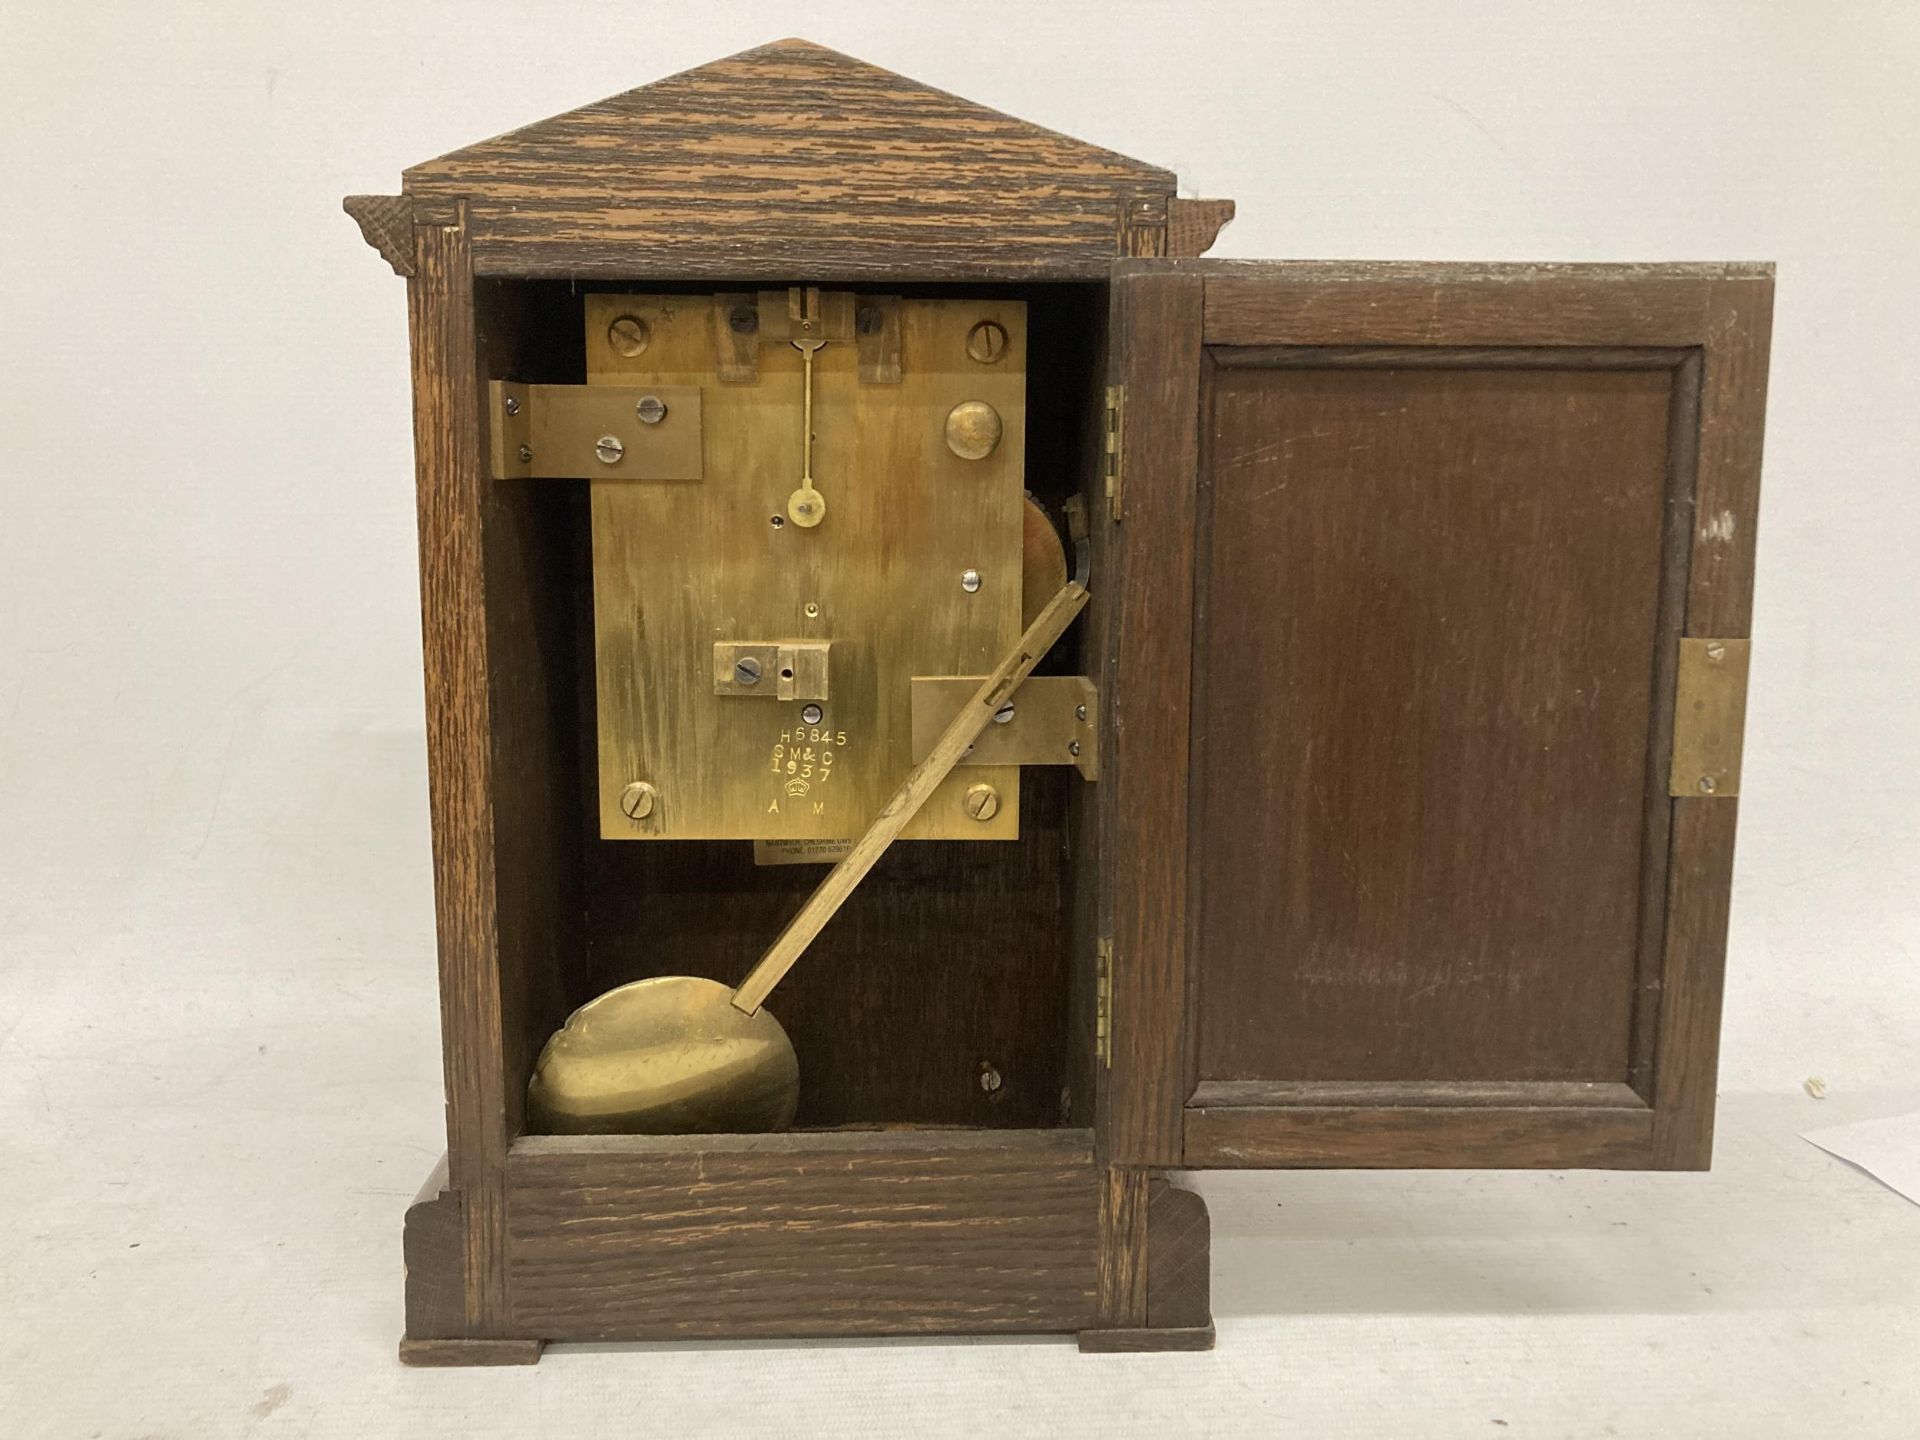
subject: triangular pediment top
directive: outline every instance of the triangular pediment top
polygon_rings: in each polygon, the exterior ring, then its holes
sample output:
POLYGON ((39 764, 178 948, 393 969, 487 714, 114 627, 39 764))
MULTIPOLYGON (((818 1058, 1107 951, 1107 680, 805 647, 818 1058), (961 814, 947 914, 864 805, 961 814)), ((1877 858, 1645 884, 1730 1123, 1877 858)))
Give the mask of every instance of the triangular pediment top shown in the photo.
POLYGON ((1129 184, 1171 192, 1171 172, 991 109, 808 41, 788 39, 741 52, 443 155, 406 171, 407 190, 417 194, 491 194, 526 184, 564 190, 576 182, 620 188, 614 166, 631 178, 671 174, 679 183, 721 186, 747 176, 779 181, 784 167, 795 184, 830 194, 836 167, 851 185, 882 175, 905 182, 917 174, 931 187, 1011 185, 1022 189, 1051 175, 1059 184, 1129 184))

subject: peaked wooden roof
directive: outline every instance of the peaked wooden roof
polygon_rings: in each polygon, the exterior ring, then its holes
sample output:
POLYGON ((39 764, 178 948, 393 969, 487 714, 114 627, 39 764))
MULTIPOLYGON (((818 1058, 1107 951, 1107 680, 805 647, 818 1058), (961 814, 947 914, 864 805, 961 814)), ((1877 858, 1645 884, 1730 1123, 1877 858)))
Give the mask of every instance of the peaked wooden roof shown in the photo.
POLYGON ((784 40, 732 56, 444 155, 405 171, 404 188, 415 218, 445 220, 464 203, 477 274, 812 278, 1074 277, 1101 274, 1118 254, 1163 254, 1175 176, 1165 170, 1022 121, 803 40, 784 40))

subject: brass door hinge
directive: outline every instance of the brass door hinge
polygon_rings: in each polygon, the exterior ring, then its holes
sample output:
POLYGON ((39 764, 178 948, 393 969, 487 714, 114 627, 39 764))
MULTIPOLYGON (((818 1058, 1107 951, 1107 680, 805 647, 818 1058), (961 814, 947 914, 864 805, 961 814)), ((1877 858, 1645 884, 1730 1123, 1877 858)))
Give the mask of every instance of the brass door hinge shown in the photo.
POLYGON ((1122 516, 1123 463, 1123 435, 1125 392, 1124 386, 1109 386, 1106 390, 1105 415, 1105 491, 1111 520, 1118 522, 1122 516))
POLYGON ((1101 938, 1096 941, 1096 990, 1095 1053, 1097 1061, 1104 1067, 1111 1066, 1111 1031, 1113 942, 1111 938, 1101 938))
POLYGON ((1739 793, 1750 644, 1749 639, 1685 638, 1680 641, 1674 708, 1669 794, 1673 796, 1731 798, 1739 793))

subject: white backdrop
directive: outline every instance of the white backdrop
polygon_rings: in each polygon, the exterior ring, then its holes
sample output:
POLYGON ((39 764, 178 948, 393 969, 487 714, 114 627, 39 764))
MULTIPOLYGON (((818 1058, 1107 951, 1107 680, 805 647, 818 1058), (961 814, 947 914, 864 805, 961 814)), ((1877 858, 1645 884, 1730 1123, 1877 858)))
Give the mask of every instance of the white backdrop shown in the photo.
POLYGON ((540 3, 0 4, 0 831, 0 1431, 16 1435, 423 1432, 437 1413, 464 1435, 583 1434, 640 1417, 716 1435, 784 1413, 797 1430, 913 1422, 926 1433, 1040 1430, 1497 1434, 1789 1433, 1810 1425, 1909 1433, 1920 1211, 1792 1138, 1793 1129, 1920 1105, 1920 839, 1916 839, 1920 367, 1920 12, 1901 3, 1165 4, 685 6, 540 3), (1719 1166, 1713 1176, 1210 1176, 1222 1350, 1206 1358, 1083 1360, 1057 1345, 554 1352, 535 1373, 434 1376, 397 1370, 399 1212, 441 1147, 403 289, 337 208, 342 193, 393 191, 403 165, 785 33, 805 37, 1179 172, 1185 192, 1239 201, 1219 256, 1452 259, 1771 259, 1780 263, 1746 773, 1731 942, 1719 1166))

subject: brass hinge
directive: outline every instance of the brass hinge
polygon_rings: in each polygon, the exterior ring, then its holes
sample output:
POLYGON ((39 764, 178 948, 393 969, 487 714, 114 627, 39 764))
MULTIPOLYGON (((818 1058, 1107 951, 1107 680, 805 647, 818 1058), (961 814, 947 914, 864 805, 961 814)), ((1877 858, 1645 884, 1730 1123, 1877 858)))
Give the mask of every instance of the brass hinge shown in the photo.
POLYGON ((1739 792, 1750 644, 1748 639, 1686 637, 1680 641, 1674 708, 1669 794, 1675 797, 1735 797, 1739 792))
POLYGON ((1095 1055, 1102 1067, 1111 1067, 1111 1031, 1113 942, 1111 938, 1101 938, 1096 940, 1096 988, 1095 1055))
POLYGON ((1123 457, 1123 432, 1125 391, 1124 386, 1108 386, 1106 392, 1105 417, 1105 489, 1110 517, 1114 521, 1120 521, 1122 513, 1123 457))

